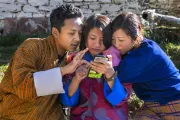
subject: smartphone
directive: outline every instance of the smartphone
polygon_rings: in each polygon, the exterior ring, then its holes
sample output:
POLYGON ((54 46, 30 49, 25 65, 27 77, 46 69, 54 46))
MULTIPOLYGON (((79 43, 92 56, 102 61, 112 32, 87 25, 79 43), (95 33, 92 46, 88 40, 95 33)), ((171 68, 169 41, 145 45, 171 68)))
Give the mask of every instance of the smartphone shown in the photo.
MULTIPOLYGON (((102 74, 100 73, 98 73, 91 68, 90 69, 88 75, 89 78, 101 78, 102 76, 102 74)), ((98 62, 97 63, 101 60, 109 61, 108 60, 108 58, 106 56, 102 55, 98 55, 94 57, 94 62, 98 62)))

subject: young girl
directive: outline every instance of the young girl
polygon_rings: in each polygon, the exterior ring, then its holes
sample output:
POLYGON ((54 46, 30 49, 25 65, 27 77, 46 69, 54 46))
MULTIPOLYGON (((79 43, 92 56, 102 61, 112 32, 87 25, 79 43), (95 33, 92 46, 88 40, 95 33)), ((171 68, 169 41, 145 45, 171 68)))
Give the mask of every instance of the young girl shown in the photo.
MULTIPOLYGON (((127 102, 124 102, 128 95, 128 91, 125 86, 123 87, 119 80, 116 76, 115 68, 113 68, 114 62, 112 64, 112 57, 108 55, 109 61, 99 60, 99 64, 92 62, 96 55, 102 55, 103 51, 109 48, 109 52, 114 49, 111 47, 111 41, 112 37, 111 35, 110 20, 108 17, 98 14, 89 17, 85 23, 82 30, 83 31, 82 35, 82 39, 80 45, 80 49, 82 50, 88 47, 89 51, 83 57, 85 61, 91 62, 91 67, 97 67, 96 71, 104 75, 100 78, 91 78, 87 77, 88 72, 87 65, 83 65, 77 69, 74 76, 72 76, 72 80, 67 84, 66 84, 64 88, 66 93, 60 95, 62 103, 66 106, 75 106, 71 110, 71 120, 128 120, 128 115, 127 102)), ((120 57, 116 57, 117 63, 120 59, 120 57)), ((108 50, 103 53, 105 54, 108 53, 108 50)), ((120 54, 119 52, 116 54, 120 54)))

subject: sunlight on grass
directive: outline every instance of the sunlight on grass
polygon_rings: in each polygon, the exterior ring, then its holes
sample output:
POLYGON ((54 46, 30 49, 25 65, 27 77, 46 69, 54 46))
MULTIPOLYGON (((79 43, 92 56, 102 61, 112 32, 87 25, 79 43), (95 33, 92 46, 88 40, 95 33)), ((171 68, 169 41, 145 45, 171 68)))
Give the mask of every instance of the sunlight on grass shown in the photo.
POLYGON ((0 68, 0 83, 3 77, 4 73, 6 70, 8 66, 6 65, 1 65, 0 68))
POLYGON ((180 52, 180 44, 167 43, 164 47, 165 47, 165 51, 173 62, 178 69, 180 70, 180 58, 179 60, 180 52))

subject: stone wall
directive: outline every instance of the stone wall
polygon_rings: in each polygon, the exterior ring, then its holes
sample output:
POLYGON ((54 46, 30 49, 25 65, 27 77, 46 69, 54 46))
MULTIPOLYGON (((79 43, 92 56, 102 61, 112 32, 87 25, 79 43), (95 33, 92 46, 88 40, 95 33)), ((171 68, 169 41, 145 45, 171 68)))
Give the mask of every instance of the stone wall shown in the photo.
POLYGON ((0 19, 3 19, 7 17, 13 18, 26 17, 48 17, 50 13, 51 10, 60 4, 66 3, 70 3, 75 5, 76 6, 80 7, 83 11, 86 17, 93 13, 100 13, 108 15, 110 15, 110 17, 113 17, 121 11, 130 11, 135 12, 139 14, 142 9, 137 0, 136 0, 132 2, 131 1, 127 2, 126 0, 113 0, 115 1, 107 0, 63 0, 65 1, 59 0, 0 0, 0 19))
MULTIPOLYGON (((39 17, 44 18, 48 18, 50 14, 50 11, 56 7, 60 4, 64 4, 68 3, 73 4, 78 7, 81 8, 86 18, 92 14, 95 13, 101 13, 107 15, 112 19, 116 16, 121 12, 124 11, 130 11, 140 15, 143 10, 148 9, 156 9, 157 12, 161 14, 176 15, 178 18, 180 15, 180 0, 0 0, 0 34, 3 28, 3 32, 5 27, 9 25, 4 24, 9 22, 5 22, 8 18, 8 21, 14 21, 9 19, 14 19, 18 20, 21 18, 31 19, 39 17)), ((28 24, 33 23, 32 21, 28 20, 26 21, 28 22, 22 22, 28 24)), ((16 26, 17 26, 17 22, 16 24, 12 24, 16 26)), ((47 22, 47 26, 43 26, 43 28, 48 26, 47 22)), ((12 32, 7 30, 9 34, 10 32, 12 32)), ((42 27, 39 23, 38 24, 42 27)), ((37 23, 36 25, 32 25, 37 26, 37 23)))

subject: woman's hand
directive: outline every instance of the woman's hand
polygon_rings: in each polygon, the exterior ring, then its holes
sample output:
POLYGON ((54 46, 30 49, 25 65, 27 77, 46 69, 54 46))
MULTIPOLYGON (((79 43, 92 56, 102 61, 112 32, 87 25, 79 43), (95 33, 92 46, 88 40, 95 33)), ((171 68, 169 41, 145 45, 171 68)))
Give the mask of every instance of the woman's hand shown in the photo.
POLYGON ((112 77, 115 72, 113 67, 112 64, 112 56, 111 55, 107 55, 108 59, 108 61, 106 61, 102 59, 97 62, 99 63, 95 62, 91 62, 91 66, 93 70, 94 69, 96 72, 104 74, 106 78, 108 78, 112 77))
POLYGON ((82 58, 84 55, 88 50, 88 48, 86 48, 86 49, 79 52, 78 52, 70 63, 63 67, 61 67, 61 72, 62 76, 66 74, 70 74, 74 72, 80 65, 85 64, 89 64, 84 60, 82 60, 82 58))
POLYGON ((74 79, 76 79, 76 81, 80 83, 80 81, 84 79, 86 77, 87 77, 88 72, 90 67, 90 65, 87 61, 86 64, 83 64, 81 65, 76 69, 74 79))

